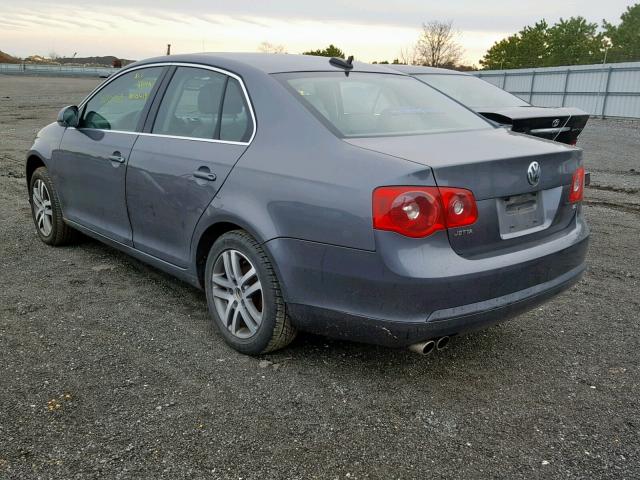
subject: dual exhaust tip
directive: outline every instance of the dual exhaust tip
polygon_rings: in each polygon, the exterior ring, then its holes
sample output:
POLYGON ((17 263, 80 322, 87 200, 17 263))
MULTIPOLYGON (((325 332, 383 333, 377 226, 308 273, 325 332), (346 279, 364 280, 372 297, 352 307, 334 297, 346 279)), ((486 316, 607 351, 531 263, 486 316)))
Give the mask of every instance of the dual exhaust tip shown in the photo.
POLYGON ((447 348, 450 340, 450 336, 445 336, 435 339, 429 340, 417 343, 409 346, 409 350, 415 353, 422 355, 427 355, 431 354, 435 350, 441 351, 447 348))

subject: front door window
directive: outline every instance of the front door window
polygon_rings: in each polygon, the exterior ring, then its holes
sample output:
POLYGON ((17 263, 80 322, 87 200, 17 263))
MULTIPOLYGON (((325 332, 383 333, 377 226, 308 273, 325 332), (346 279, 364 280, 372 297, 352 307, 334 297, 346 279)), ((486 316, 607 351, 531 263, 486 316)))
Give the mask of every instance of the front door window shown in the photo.
POLYGON ((149 98, 150 93, 164 69, 157 67, 134 70, 117 78, 96 93, 85 105, 79 128, 86 128, 132 132, 136 131, 143 110, 149 98))

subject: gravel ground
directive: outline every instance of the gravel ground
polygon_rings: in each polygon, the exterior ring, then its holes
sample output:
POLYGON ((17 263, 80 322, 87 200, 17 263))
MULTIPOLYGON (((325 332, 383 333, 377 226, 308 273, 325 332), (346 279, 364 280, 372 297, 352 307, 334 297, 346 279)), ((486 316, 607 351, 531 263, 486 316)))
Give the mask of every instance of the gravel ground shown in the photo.
POLYGON ((94 80, 0 76, 0 447, 0 478, 210 478, 214 479, 327 478, 640 478, 639 328, 640 228, 640 123, 620 120, 591 120, 580 141, 594 185, 587 190, 586 213, 593 230, 588 272, 576 287, 542 307, 505 324, 475 334, 454 338, 448 350, 425 358, 406 352, 303 335, 288 349, 260 358, 244 357, 228 348, 210 326, 203 293, 88 238, 77 246, 54 249, 38 241, 30 218, 23 173, 24 154, 37 130, 54 118, 59 107, 77 102, 98 83, 94 80))

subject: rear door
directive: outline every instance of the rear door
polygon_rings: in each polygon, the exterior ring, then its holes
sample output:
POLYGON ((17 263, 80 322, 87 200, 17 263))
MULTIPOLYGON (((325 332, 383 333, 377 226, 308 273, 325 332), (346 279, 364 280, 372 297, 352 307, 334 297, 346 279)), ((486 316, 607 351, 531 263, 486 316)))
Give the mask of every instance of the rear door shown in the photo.
POLYGON ((191 239, 196 223, 215 195, 234 165, 247 148, 254 131, 253 117, 246 94, 239 78, 216 69, 180 66, 176 68, 163 96, 158 98, 152 107, 150 117, 131 154, 126 181, 127 205, 133 232, 134 248, 181 267, 188 266, 191 239))
POLYGON ((78 127, 66 129, 52 169, 66 218, 105 236, 126 245, 132 245, 132 234, 127 212, 125 190, 125 181, 127 162, 137 137, 137 132, 142 125, 151 96, 164 70, 161 66, 132 70, 116 78, 97 91, 81 109, 81 119, 78 127))

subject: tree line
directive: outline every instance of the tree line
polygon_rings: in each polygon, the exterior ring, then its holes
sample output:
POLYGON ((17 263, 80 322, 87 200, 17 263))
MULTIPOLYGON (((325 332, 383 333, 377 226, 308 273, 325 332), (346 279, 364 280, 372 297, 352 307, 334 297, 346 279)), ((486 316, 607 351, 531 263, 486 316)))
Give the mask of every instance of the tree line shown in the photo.
POLYGON ((527 26, 517 33, 497 42, 491 47, 479 62, 484 69, 505 69, 587 64, 609 62, 640 61, 640 3, 630 6, 621 16, 617 26, 604 20, 601 26, 580 16, 560 20, 551 26, 544 19, 531 26, 527 26))
MULTIPOLYGON (((561 19, 552 25, 543 19, 495 43, 479 62, 483 69, 506 69, 571 65, 609 62, 640 61, 640 3, 628 7, 621 16, 618 25, 603 20, 601 26, 580 16, 561 19)), ((439 67, 474 71, 477 67, 461 64, 465 52, 457 40, 459 33, 453 27, 453 22, 431 21, 424 24, 415 45, 401 50, 397 58, 390 62, 386 60, 372 62, 382 64, 407 64, 439 67)), ((345 58, 345 53, 331 43, 327 48, 307 51, 302 54, 345 58)), ((258 49, 265 52, 284 53, 285 47, 264 42, 258 49)))

